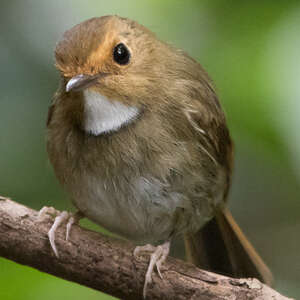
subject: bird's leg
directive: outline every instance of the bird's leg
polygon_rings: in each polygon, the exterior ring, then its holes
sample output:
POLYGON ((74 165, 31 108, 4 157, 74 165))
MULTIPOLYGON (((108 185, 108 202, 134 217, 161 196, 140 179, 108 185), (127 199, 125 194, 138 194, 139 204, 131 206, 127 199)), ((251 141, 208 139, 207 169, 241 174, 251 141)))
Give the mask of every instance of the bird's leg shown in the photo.
POLYGON ((64 211, 60 212, 55 209, 52 207, 43 207, 40 211, 38 215, 38 216, 39 221, 44 219, 46 215, 56 215, 54 222, 52 226, 48 232, 49 241, 52 249, 56 256, 59 257, 59 256, 55 243, 55 233, 57 229, 62 223, 67 221, 66 230, 66 240, 68 241, 70 235, 70 231, 72 226, 74 223, 78 223, 81 218, 83 218, 83 217, 82 213, 78 211, 74 214, 64 211))
POLYGON ((66 227, 66 241, 70 240, 69 239, 71 229, 73 224, 78 224, 80 220, 81 219, 85 216, 79 211, 78 210, 75 214, 71 214, 67 224, 66 227))
POLYGON ((160 267, 167 257, 169 253, 170 247, 170 241, 166 241, 165 243, 156 247, 149 244, 148 244, 144 246, 137 246, 134 251, 134 255, 137 259, 141 252, 152 252, 150 257, 150 261, 148 267, 145 277, 144 287, 143 290, 143 295, 145 299, 146 297, 147 287, 148 283, 152 283, 152 273, 155 265, 156 267, 159 275, 162 279, 162 273, 161 275, 160 267))

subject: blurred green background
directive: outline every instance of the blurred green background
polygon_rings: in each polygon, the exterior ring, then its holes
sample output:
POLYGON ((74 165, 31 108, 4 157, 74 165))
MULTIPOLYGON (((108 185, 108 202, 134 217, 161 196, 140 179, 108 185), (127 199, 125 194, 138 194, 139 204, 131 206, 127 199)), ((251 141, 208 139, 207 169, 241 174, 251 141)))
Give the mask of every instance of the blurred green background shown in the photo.
MULTIPOLYGON (((300 91, 300 1, 232 1, 228 0, 162 1, 121 0, 55 1, 24 0, 20 1, 1 1, 0 20, 0 79, 1 89, 0 112, 0 195, 8 196, 37 210, 46 205, 52 205, 59 209, 73 209, 57 183, 47 159, 45 148, 45 122, 49 103, 58 83, 58 75, 54 67, 53 50, 57 41, 65 30, 90 17, 111 14, 116 14, 134 19, 148 27, 162 39, 186 50, 203 65, 215 82, 220 99, 227 114, 228 121, 236 147, 236 166, 230 204, 234 216, 272 270, 276 281, 276 289, 289 296, 300 297, 300 240, 299 236, 300 228, 300 141, 299 137, 300 91)), ((0 299, 12 300, 57 299, 111 299, 111 297, 0 258, 0 299)))

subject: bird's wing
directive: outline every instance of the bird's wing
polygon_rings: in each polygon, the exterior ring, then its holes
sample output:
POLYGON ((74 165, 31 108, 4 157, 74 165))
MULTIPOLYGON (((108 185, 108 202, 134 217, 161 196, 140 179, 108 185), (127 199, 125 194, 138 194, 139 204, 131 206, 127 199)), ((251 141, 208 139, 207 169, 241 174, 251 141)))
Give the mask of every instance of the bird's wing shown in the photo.
POLYGON ((216 96, 212 93, 211 97, 206 99, 205 101, 193 100, 188 107, 184 109, 184 113, 194 131, 197 133, 197 139, 203 151, 217 164, 223 167, 228 177, 228 189, 230 184, 230 179, 233 166, 233 146, 226 123, 225 116, 221 109, 220 105, 216 96))

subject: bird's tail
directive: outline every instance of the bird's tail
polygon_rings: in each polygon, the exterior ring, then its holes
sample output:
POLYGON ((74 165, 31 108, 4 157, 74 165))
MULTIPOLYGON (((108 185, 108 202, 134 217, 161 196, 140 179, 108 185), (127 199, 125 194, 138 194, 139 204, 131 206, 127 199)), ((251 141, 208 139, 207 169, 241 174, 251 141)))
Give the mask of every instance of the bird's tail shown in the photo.
POLYGON ((254 277, 271 286, 273 278, 270 271, 256 251, 247 239, 233 218, 228 209, 218 212, 214 218, 200 230, 195 234, 191 235, 185 234, 185 243, 187 258, 189 261, 201 268, 226 275, 238 278, 254 277))

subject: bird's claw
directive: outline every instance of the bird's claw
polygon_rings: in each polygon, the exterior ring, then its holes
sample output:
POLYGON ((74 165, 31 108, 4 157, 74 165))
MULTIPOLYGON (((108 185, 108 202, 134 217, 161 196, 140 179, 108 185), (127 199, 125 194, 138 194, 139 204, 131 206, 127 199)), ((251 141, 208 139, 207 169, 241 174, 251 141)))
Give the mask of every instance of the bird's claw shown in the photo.
POLYGON ((48 236, 51 247, 56 257, 59 257, 55 242, 55 235, 57 228, 61 226, 62 224, 63 223, 67 221, 66 228, 66 241, 68 241, 70 236, 70 232, 73 224, 79 222, 79 221, 82 217, 81 213, 77 212, 76 214, 68 213, 70 212, 64 211, 60 212, 55 209, 52 207, 43 207, 40 211, 38 215, 38 219, 41 221, 46 215, 56 215, 54 222, 48 232, 48 236))
POLYGON ((145 277, 145 279, 143 291, 143 297, 146 298, 147 288, 148 284, 152 283, 152 275, 154 267, 155 265, 157 269, 157 271, 161 279, 163 279, 163 277, 161 273, 160 268, 162 264, 168 256, 170 247, 170 242, 168 241, 163 244, 156 247, 152 246, 153 245, 148 244, 144 246, 137 246, 134 251, 134 257, 137 258, 140 254, 142 252, 152 252, 150 257, 150 261, 148 267, 145 277))

